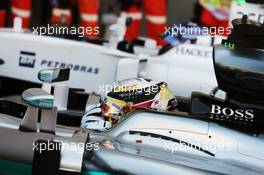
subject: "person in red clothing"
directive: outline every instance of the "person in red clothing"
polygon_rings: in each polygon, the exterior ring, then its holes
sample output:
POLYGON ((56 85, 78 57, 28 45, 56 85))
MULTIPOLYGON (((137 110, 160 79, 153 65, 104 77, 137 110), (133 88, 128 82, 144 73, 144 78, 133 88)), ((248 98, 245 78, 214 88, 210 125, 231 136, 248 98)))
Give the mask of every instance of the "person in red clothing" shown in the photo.
POLYGON ((16 17, 20 17, 22 20, 22 27, 25 28, 29 28, 30 22, 31 13, 32 5, 32 0, 11 0, 11 16, 12 14, 11 20, 14 21, 12 20, 16 17))
MULTIPOLYGON (((80 15, 81 21, 81 26, 86 28, 89 27, 94 28, 98 26, 98 18, 99 4, 99 0, 53 0, 52 3, 53 6, 51 20, 52 23, 63 23, 67 25, 68 26, 72 26, 73 16, 71 9, 71 6, 75 4, 77 7, 80 15)), ((91 34, 86 34, 86 36, 84 37, 93 38, 97 37, 97 34, 94 32, 89 33, 91 34)))
POLYGON ((0 27, 6 27, 7 14, 7 10, 10 6, 11 16, 11 20, 13 21, 15 17, 20 17, 22 20, 22 27, 24 28, 28 28, 30 23, 31 12, 32 4, 32 0, 1 0, 0 3, 0 27))
POLYGON ((147 31, 148 37, 149 37, 156 40, 159 45, 163 45, 165 43, 164 42, 160 37, 165 31, 166 24, 167 20, 167 0, 119 0, 121 7, 122 13, 121 11, 121 16, 130 17, 132 18, 132 24, 128 27, 126 32, 125 39, 130 41, 137 38, 139 36, 140 26, 141 21, 143 16, 142 11, 143 9, 146 15, 147 25, 147 31))
POLYGON ((62 24, 68 26, 72 25, 72 21, 73 19, 71 9, 71 2, 68 0, 52 0, 51 3, 52 6, 51 15, 52 13, 51 17, 50 22, 54 24, 62 24))
MULTIPOLYGON (((94 28, 99 26, 98 22, 99 6, 99 0, 78 0, 78 7, 81 18, 81 26, 84 27, 90 27, 94 28)), ((97 37, 97 34, 94 32, 90 33, 92 34, 87 34, 87 36, 85 37, 93 38, 97 37)))

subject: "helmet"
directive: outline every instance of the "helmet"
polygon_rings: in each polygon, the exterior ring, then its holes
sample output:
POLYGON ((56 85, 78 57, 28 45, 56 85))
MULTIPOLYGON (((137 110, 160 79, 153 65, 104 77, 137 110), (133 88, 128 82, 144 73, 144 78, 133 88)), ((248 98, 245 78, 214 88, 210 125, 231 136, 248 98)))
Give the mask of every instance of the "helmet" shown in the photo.
POLYGON ((127 79, 119 82, 107 95, 102 104, 100 104, 90 109, 83 117, 81 123, 81 127, 83 128, 100 131, 105 131, 111 128, 113 124, 117 123, 121 119, 123 115, 133 111, 139 108, 147 108, 167 110, 173 110, 177 105, 177 101, 175 97, 168 88, 167 84, 163 82, 157 83, 151 80, 142 78, 135 78, 131 79, 127 79))
POLYGON ((131 79, 127 79, 119 82, 116 87, 113 88, 111 92, 108 93, 102 105, 102 114, 108 121, 112 123, 116 123, 123 115, 133 111, 134 110, 140 108, 148 108, 166 110, 173 110, 177 105, 177 101, 175 97, 168 88, 167 84, 164 82, 156 83, 152 80, 141 78, 135 78, 131 79))

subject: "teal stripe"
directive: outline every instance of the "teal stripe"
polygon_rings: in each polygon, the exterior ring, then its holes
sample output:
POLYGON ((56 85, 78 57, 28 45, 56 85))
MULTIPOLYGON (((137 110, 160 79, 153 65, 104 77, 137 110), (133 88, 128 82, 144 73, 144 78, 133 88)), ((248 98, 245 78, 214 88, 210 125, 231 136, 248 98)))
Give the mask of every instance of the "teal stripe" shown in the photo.
POLYGON ((32 173, 32 168, 31 164, 20 163, 13 161, 4 160, 0 160, 0 174, 3 175, 31 175, 32 173))
MULTIPOLYGON (((23 163, 19 163, 14 161, 2 160, 0 160, 0 175, 31 175, 32 173, 32 165, 30 164, 23 163)), ((103 172, 89 171, 84 171, 83 173, 82 171, 82 175, 111 175, 111 174, 103 172)))
POLYGON ((86 172, 82 172, 82 175, 111 175, 111 174, 103 172, 99 172, 91 171, 88 172, 87 170, 86 172))

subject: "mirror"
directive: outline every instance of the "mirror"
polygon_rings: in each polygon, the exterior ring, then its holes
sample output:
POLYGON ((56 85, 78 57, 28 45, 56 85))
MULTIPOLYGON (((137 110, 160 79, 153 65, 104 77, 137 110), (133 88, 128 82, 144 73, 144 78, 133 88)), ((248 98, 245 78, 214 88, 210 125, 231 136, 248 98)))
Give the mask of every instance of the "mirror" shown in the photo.
POLYGON ((60 68, 57 68, 53 69, 47 69, 39 71, 38 75, 38 79, 43 82, 48 83, 58 82, 65 81, 69 80, 70 70, 69 68, 59 69, 60 68))
POLYGON ((45 91, 41 89, 37 88, 32 88, 23 92, 22 96, 22 100, 27 104, 33 106, 43 109, 52 109, 53 107, 54 101, 54 97, 45 91))

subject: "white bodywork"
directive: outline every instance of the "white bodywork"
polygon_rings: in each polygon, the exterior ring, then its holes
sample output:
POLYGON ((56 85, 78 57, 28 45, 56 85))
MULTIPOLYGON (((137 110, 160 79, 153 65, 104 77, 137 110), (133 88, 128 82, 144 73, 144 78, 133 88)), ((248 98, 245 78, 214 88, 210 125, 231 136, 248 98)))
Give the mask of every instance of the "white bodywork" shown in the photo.
POLYGON ((150 78, 154 80, 168 82, 170 88, 176 95, 189 97, 192 91, 200 91, 208 94, 217 84, 214 74, 212 56, 212 47, 187 44, 174 48, 163 55, 150 57, 147 53, 148 49, 141 49, 141 54, 131 54, 114 49, 110 49, 107 45, 97 45, 84 42, 76 41, 45 36, 40 36, 27 33, 15 32, 11 30, 0 30, 0 59, 4 60, 4 64, 0 66, 0 76, 8 77, 33 82, 40 83, 36 76, 38 71, 49 68, 71 67, 71 73, 69 83, 70 87, 79 88, 83 88, 90 92, 96 92, 104 96, 102 89, 116 81, 139 76, 150 78), (139 60, 147 60, 147 63, 139 63, 139 60))
MULTIPOLYGON (((214 74, 212 56, 212 46, 184 44, 177 47, 160 56, 154 56, 158 53, 158 49, 135 47, 136 54, 131 54, 112 48, 107 44, 99 45, 76 41, 51 37, 34 35, 31 33, 25 33, 16 29, 0 29, 0 59, 4 60, 4 64, 0 66, 0 76, 8 77, 27 81, 40 83, 36 76, 37 72, 42 69, 57 67, 72 67, 71 75, 69 83, 71 87, 79 88, 83 88, 90 92, 93 91, 105 96, 106 88, 102 93, 102 87, 108 85, 112 85, 113 82, 127 78, 133 78, 139 76, 152 79, 158 81, 166 81, 175 95, 187 97, 194 91, 200 91, 208 94, 217 84, 214 74), (143 59, 147 60, 147 63, 138 63, 143 59)), ((258 20, 262 23, 264 19, 263 6, 249 3, 240 4, 233 2, 231 9, 230 19, 239 18, 244 14, 248 14, 250 19, 258 20)), ((206 37, 198 38, 198 43, 208 43, 206 37)))
POLYGON ((72 86, 78 88, 83 88, 89 91, 98 92, 99 85, 111 84, 116 78, 116 71, 119 60, 120 62, 120 57, 134 57, 134 55, 126 53, 100 46, 83 42, 69 40, 43 36, 39 36, 28 33, 0 32, 0 36, 1 40, 0 45, 1 58, 6 62, 1 66, 0 75, 3 76, 27 81, 40 83, 36 76, 38 71, 47 68, 51 68, 55 67, 59 68, 66 63, 66 67, 72 67, 69 83, 72 86), (21 52, 27 52, 35 54, 35 55, 24 54, 21 52), (22 62, 25 66, 21 66, 22 62), (19 60, 20 57, 24 60, 19 60))
POLYGON ((196 91, 203 92, 209 94, 212 89, 217 86, 217 83, 214 71, 212 53, 213 48, 208 46, 197 45, 189 44, 184 44, 176 47, 172 49, 166 53, 160 56, 155 57, 151 57, 146 63, 142 65, 139 75, 145 77, 150 78, 156 81, 163 81, 168 83, 170 88, 173 93, 179 96, 188 97, 191 95, 191 92, 196 91))

